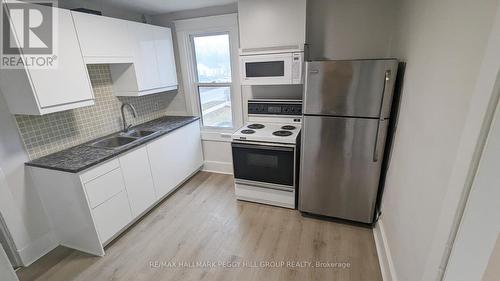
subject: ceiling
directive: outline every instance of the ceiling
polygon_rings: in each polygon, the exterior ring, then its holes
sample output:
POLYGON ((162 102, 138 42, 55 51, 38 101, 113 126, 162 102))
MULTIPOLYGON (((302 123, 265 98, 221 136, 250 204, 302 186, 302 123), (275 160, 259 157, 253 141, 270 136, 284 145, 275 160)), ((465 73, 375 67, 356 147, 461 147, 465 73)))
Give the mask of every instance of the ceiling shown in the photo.
POLYGON ((151 15, 187 10, 202 8, 206 7, 223 5, 227 4, 236 3, 238 0, 103 0, 99 2, 103 2, 118 8, 121 8, 142 13, 144 14, 151 15))

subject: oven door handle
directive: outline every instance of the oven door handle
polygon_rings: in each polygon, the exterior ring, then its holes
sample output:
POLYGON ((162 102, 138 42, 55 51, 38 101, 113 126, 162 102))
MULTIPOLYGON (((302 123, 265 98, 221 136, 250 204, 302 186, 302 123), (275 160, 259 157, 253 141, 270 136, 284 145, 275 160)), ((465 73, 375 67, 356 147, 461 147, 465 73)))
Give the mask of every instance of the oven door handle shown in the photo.
POLYGON ((287 186, 262 182, 257 182, 250 180, 235 178, 234 182, 237 184, 247 185, 259 188, 271 189, 284 191, 288 192, 292 192, 296 189, 292 186, 287 186))
POLYGON ((284 151, 293 152, 295 148, 291 147, 277 146, 268 145, 254 144, 247 144, 237 143, 233 142, 232 145, 233 148, 240 148, 259 149, 269 150, 278 151, 284 151))

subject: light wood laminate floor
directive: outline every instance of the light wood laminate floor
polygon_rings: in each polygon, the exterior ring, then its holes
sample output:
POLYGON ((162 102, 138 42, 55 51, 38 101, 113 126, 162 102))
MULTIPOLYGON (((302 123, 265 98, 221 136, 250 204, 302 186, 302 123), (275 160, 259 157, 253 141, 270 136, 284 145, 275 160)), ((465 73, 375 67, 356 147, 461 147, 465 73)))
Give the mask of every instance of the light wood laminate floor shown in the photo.
POLYGON ((382 281, 373 236, 370 229, 302 216, 298 211, 235 200, 232 176, 200 172, 177 191, 106 248, 106 256, 97 258, 77 251, 59 247, 29 267, 18 271, 19 280, 45 280, 56 281, 83 280, 87 281, 118 280, 271 280, 324 280, 347 281, 382 281))

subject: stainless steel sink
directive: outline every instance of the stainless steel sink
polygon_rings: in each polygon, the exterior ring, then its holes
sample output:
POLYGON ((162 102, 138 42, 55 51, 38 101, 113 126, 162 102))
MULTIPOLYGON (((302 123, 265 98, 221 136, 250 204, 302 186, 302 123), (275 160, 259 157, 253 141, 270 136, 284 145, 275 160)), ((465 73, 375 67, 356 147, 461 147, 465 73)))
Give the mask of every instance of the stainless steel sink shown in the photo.
POLYGON ((95 142, 90 145, 91 146, 101 148, 107 148, 112 149, 119 148, 126 145, 131 143, 137 140, 138 138, 129 137, 123 136, 112 136, 95 142))
POLYGON ((147 130, 141 130, 135 129, 137 130, 132 130, 128 132, 124 133, 121 133, 122 136, 124 136, 136 138, 140 138, 148 136, 155 133, 155 131, 147 130))
POLYGON ((127 132, 116 133, 116 134, 100 140, 93 142, 89 146, 93 147, 111 149, 118 149, 132 143, 132 142, 136 141, 153 134, 158 131, 148 130, 134 129, 127 132))

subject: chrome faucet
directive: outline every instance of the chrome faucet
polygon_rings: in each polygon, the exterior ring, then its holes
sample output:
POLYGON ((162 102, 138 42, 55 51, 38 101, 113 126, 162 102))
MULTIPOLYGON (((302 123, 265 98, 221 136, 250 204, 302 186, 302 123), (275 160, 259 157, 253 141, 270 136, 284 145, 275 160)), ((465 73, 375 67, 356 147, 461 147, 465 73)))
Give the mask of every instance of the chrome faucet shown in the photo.
POLYGON ((130 106, 128 107, 132 110, 132 114, 135 119, 137 117, 137 113, 135 108, 134 108, 132 104, 128 103, 123 103, 121 107, 121 112, 123 127, 123 132, 127 132, 132 125, 127 125, 126 121, 125 116, 124 110, 126 106, 130 106))

